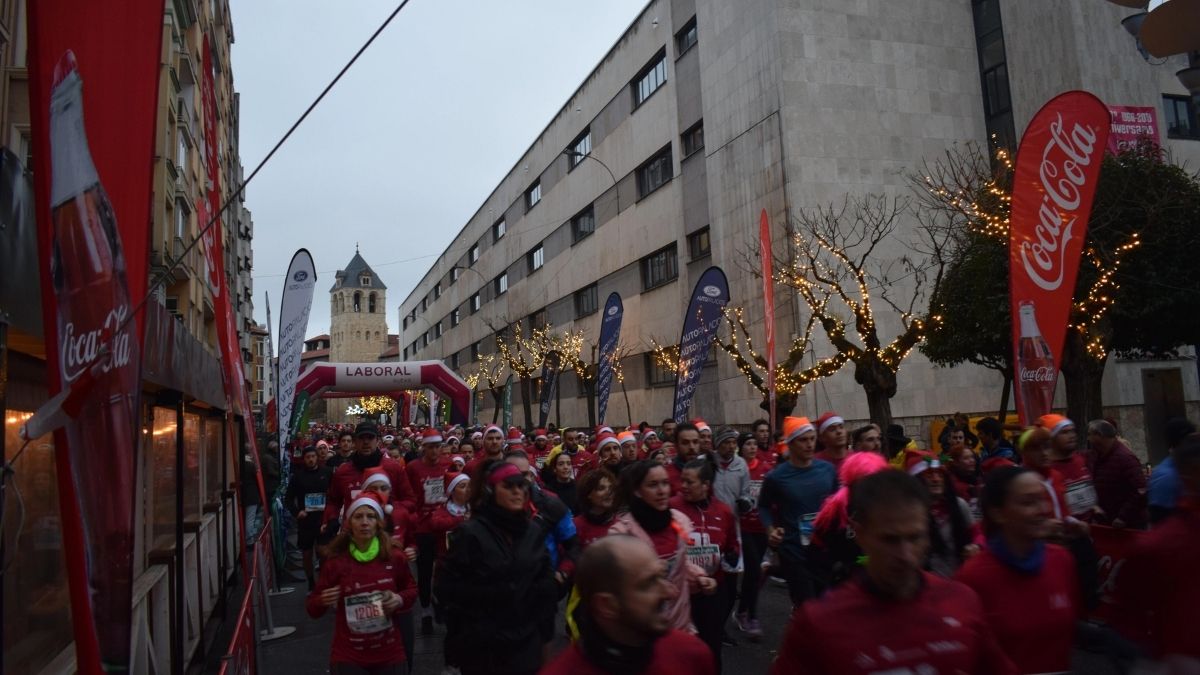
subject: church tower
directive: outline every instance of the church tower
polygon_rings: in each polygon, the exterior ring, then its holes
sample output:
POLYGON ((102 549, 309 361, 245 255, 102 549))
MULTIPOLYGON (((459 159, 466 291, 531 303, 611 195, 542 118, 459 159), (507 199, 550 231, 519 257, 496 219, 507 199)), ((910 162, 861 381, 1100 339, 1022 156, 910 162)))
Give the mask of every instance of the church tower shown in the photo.
MULTIPOLYGON (((330 325, 330 363, 375 363, 388 346, 388 331, 386 317, 386 286, 356 249, 356 253, 346 267, 336 273, 334 286, 330 289, 331 320, 330 325)), ((334 399, 329 402, 329 420, 334 421, 344 420, 344 410, 355 401, 348 399, 334 399)))

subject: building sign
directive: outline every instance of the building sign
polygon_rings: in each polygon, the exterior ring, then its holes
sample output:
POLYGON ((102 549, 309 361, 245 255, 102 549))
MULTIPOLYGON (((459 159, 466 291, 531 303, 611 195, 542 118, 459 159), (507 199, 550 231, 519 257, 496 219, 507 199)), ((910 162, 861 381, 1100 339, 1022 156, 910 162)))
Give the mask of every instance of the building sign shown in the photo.
POLYGON ((1107 150, 1115 154, 1145 144, 1159 145, 1160 141, 1157 117, 1157 110, 1153 107, 1127 106, 1108 106, 1111 122, 1107 150))

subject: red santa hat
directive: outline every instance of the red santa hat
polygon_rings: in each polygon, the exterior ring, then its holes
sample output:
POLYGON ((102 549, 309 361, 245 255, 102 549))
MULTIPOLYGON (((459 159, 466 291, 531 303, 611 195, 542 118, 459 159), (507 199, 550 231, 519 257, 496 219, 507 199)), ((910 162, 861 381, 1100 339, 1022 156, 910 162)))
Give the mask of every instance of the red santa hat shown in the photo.
POLYGON ((548 440, 547 432, 546 429, 539 428, 534 431, 534 440, 548 440))
POLYGON ((449 472, 444 475, 445 494, 448 497, 459 484, 469 481, 469 477, 466 473, 456 472, 449 472))
POLYGON ((827 411, 817 418, 815 425, 818 434, 822 433, 831 426, 838 424, 844 424, 844 419, 831 411, 827 411))
POLYGON ((928 470, 942 470, 938 456, 931 452, 924 450, 905 450, 905 468, 908 473, 913 476, 918 476, 928 470))
POLYGON ((596 450, 598 451, 607 445, 614 445, 619 446, 620 442, 617 436, 611 433, 601 433, 596 440, 596 450))
POLYGON ((484 431, 484 435, 491 433, 494 431, 500 434, 502 438, 504 435, 503 429, 497 425, 493 424, 486 427, 484 431))
POLYGON ((656 432, 652 429, 647 429, 643 435, 644 440, 648 441, 652 438, 657 438, 658 436, 656 432))
POLYGON ((443 436, 434 428, 430 428, 423 431, 421 437, 421 445, 430 444, 441 444, 443 441, 443 436))
POLYGON ((692 420, 692 424, 696 426, 699 432, 703 432, 707 431, 711 432, 711 428, 702 418, 697 418, 692 420))
POLYGON ((632 431, 624 431, 617 435, 617 439, 620 444, 623 445, 627 443, 636 443, 637 439, 632 431))
POLYGON ((390 514, 392 510, 392 506, 385 503, 386 499, 379 493, 372 491, 363 491, 351 501, 346 510, 345 515, 344 522, 348 523, 353 513, 361 507, 367 506, 373 509, 380 520, 384 519, 386 514, 390 514))
POLYGON ((507 437, 507 444, 510 446, 521 446, 524 442, 524 436, 519 429, 513 428, 510 431, 507 437))

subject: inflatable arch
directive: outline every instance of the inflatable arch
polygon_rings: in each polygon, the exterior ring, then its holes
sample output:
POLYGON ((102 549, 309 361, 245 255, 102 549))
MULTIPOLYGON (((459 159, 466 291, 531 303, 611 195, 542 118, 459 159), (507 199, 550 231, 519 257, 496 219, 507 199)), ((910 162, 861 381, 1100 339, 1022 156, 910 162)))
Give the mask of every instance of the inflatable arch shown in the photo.
POLYGON ((297 392, 307 392, 311 399, 323 395, 327 397, 343 397, 367 395, 388 395, 398 399, 404 390, 430 388, 451 402, 450 422, 467 426, 472 418, 472 398, 469 386, 441 361, 420 361, 412 362, 350 363, 314 363, 301 374, 297 384, 297 392))

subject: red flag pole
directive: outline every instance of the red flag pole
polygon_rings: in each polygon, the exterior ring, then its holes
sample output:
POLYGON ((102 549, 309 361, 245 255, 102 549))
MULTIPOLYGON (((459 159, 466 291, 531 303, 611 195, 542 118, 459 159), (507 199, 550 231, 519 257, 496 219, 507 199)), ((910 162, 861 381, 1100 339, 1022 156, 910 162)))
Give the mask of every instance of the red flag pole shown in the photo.
POLYGON ((775 322, 773 292, 773 259, 769 221, 766 210, 762 209, 760 217, 760 255, 763 272, 764 319, 768 368, 766 383, 768 392, 769 422, 773 434, 776 429, 776 399, 775 376, 776 361, 775 338, 775 322))

